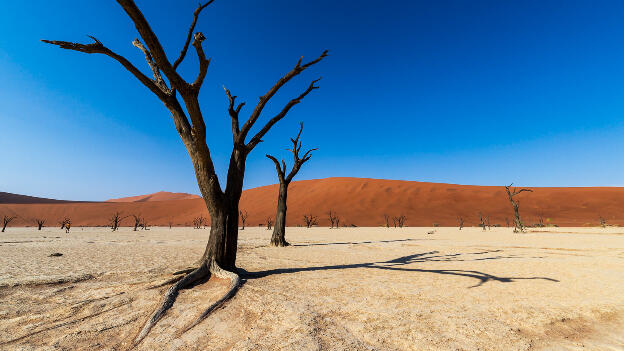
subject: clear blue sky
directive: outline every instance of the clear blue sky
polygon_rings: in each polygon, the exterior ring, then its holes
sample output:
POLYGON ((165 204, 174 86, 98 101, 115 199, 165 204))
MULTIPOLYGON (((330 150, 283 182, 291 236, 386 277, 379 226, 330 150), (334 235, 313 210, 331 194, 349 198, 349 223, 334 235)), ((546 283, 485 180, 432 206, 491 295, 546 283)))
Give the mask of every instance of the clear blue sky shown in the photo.
MULTIPOLYGON (((222 181, 232 145, 223 84, 249 103, 243 114, 302 55, 310 59, 329 48, 331 56, 299 77, 277 97, 259 125, 312 80, 322 75, 321 88, 313 92, 270 132, 248 161, 245 189, 277 182, 275 171, 265 152, 289 159, 285 149, 300 120, 305 122, 303 145, 320 149, 295 179, 349 176, 488 185, 515 184, 529 186, 624 186, 624 3, 620 1, 380 1, 217 0, 202 13, 197 29, 206 34, 205 49, 213 59, 201 96, 212 153, 222 181)), ((198 193, 191 163, 164 106, 116 62, 107 57, 67 51, 41 43, 39 38, 87 42, 89 33, 148 72, 141 53, 130 43, 137 35, 132 24, 115 1, 3 1, 0 12, 0 191, 67 199, 97 200, 164 190, 198 193)), ((180 50, 197 1, 137 1, 173 60, 180 50)), ((196 59, 191 51, 182 69, 186 77, 194 77, 196 59)))

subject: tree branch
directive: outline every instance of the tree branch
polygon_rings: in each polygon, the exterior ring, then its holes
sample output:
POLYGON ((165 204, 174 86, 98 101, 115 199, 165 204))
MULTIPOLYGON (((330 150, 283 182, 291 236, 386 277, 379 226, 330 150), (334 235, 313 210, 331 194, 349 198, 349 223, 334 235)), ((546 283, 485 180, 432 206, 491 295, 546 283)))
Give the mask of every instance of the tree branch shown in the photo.
MULTIPOLYGON (((278 160, 274 157, 270 155, 266 154, 266 157, 270 159, 274 162, 280 183, 284 181, 284 175, 285 171, 283 171, 278 160)), ((282 163, 284 164, 284 169, 285 167, 285 163, 282 159, 282 163)))
POLYGON ((184 59, 186 55, 188 48, 192 38, 194 29, 196 25, 199 15, 204 8, 211 4, 215 0, 211 0, 203 5, 200 3, 197 8, 194 12, 194 17, 188 32, 186 40, 182 50, 181 51, 180 55, 176 60, 172 66, 175 71, 177 68, 184 59))
POLYGON ((200 88, 207 73, 208 68, 211 60, 209 58, 207 59, 203 50, 202 43, 205 39, 204 35, 200 32, 194 34, 193 45, 196 49, 199 61, 199 72, 195 82, 191 85, 194 90, 198 92, 200 88))
POLYGON ((83 44, 64 41, 50 40, 41 40, 42 42, 58 46, 63 49, 71 50, 91 54, 95 53, 107 55, 120 63, 142 83, 163 101, 167 100, 167 96, 155 82, 144 74, 125 58, 122 56, 117 54, 103 45, 99 40, 92 36, 88 36, 95 41, 91 44, 83 44))
POLYGON ((301 65, 303 57, 300 58, 294 68, 277 81, 273 87, 264 95, 259 98, 260 100, 247 121, 246 121, 241 130, 241 136, 243 143, 248 133, 259 117, 263 109, 269 100, 276 94, 278 90, 294 77, 302 72, 309 67, 319 62, 328 55, 328 51, 326 49, 318 58, 303 65, 301 65))
POLYGON ((153 74, 155 83, 163 92, 167 94, 171 94, 171 90, 167 86, 160 73, 160 71, 147 48, 140 42, 138 38, 136 38, 132 43, 135 47, 139 48, 144 54, 147 62, 151 69, 153 74))
POLYGON ((229 101, 228 112, 231 118, 232 122, 232 132, 234 145, 238 143, 238 138, 240 130, 239 127, 239 113, 242 108, 245 104, 245 102, 241 102, 235 109, 235 100, 238 96, 232 96, 229 90, 224 86, 223 86, 229 101))
POLYGON ((172 86, 172 88, 182 92, 187 90, 189 86, 177 73, 169 61, 160 42, 142 13, 135 4, 133 0, 117 0, 117 1, 133 22, 141 37, 147 46, 155 62, 169 80, 172 86))
MULTIPOLYGON (((313 90, 318 89, 314 84, 320 80, 320 78, 311 82, 307 89, 300 95, 296 98, 289 101, 283 109, 275 116, 270 120, 267 123, 250 141, 247 145, 248 151, 251 151, 258 143, 262 142, 262 138, 273 126, 276 123, 280 120, 285 117, 288 112, 292 107, 301 102, 301 100, 313 90)), ((244 140, 243 132, 247 123, 246 123, 241 131, 241 136, 244 140)))

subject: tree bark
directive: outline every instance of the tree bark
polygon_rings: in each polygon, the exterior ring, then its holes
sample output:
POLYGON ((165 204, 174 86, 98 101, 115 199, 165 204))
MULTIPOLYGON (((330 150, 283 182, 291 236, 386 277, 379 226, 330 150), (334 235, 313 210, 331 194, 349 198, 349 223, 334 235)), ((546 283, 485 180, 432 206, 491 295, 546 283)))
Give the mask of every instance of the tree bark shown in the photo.
POLYGON ((282 247, 291 245, 285 240, 286 215, 287 209, 287 199, 288 183, 284 182, 280 182, 275 224, 274 229, 271 240, 271 246, 282 247))

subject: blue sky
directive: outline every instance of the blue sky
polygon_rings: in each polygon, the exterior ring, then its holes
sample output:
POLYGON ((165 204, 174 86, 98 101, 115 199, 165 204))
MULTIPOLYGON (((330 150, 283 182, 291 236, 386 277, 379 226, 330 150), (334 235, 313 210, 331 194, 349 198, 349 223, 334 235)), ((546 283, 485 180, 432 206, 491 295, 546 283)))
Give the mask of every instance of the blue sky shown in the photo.
MULTIPOLYGON (((299 122, 304 120, 303 145, 320 149, 295 179, 348 176, 487 185, 517 184, 527 186, 624 186, 624 22, 622 1, 380 1, 217 0, 202 13, 197 29, 206 35, 205 50, 213 60, 200 97, 209 131, 209 144, 220 176, 223 180, 232 144, 223 83, 248 104, 241 115, 246 117, 255 101, 302 56, 312 59, 328 48, 331 56, 296 79, 279 94, 258 125, 320 75, 322 88, 313 92, 270 132, 249 157, 245 189, 277 182, 273 164, 263 156, 268 152, 291 161, 285 149, 299 122)), ((198 193, 192 166, 167 112, 160 102, 116 62, 107 57, 66 51, 39 42, 39 38, 87 42, 87 33, 149 72, 141 53, 130 43, 137 35, 133 25, 114 1, 34 1, 0 4, 0 157, 0 191, 66 199, 100 200, 165 190, 198 193)), ((173 60, 180 50, 197 1, 137 1, 173 60)), ((190 79, 196 73, 195 57, 190 52, 181 72, 190 79)))

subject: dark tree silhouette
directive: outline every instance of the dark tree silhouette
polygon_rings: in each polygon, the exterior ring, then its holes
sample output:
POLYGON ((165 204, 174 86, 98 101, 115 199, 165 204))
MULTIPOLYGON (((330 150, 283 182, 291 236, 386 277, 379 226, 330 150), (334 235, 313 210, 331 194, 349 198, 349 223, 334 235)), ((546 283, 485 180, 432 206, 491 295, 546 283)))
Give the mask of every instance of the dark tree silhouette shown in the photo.
POLYGON ((46 221, 46 219, 40 218, 36 218, 32 220, 37 224, 38 230, 41 230, 44 225, 46 221))
POLYGON ((236 104, 235 99, 227 88, 223 88, 229 101, 228 112, 231 119, 232 147, 225 190, 221 187, 206 140, 207 130, 199 101, 199 94, 211 60, 206 56, 202 46, 205 36, 200 32, 194 32, 200 12, 215 0, 210 0, 198 6, 193 15, 193 20, 187 33, 185 42, 179 55, 172 65, 158 38, 143 14, 132 0, 117 0, 133 23, 143 41, 135 39, 132 44, 142 51, 153 75, 153 79, 143 73, 124 57, 114 52, 94 37, 91 45, 62 41, 43 40, 43 42, 56 45, 62 48, 90 54, 103 54, 117 61, 155 95, 161 100, 170 113, 176 128, 185 146, 193 164, 198 184, 211 218, 210 236, 198 268, 184 276, 167 291, 162 303, 150 317, 134 341, 139 343, 176 300, 179 290, 189 287, 213 274, 231 281, 227 293, 202 313, 198 319, 184 330, 194 327, 211 312, 233 296, 240 284, 240 278, 235 272, 238 235, 238 207, 242 191, 246 158, 273 126, 287 115, 291 108, 300 103, 309 93, 318 88, 318 79, 312 81, 300 95, 288 101, 282 109, 274 116, 247 142, 247 137, 269 101, 286 83, 327 56, 327 50, 314 60, 304 63, 302 58, 261 97, 242 128, 239 124, 239 115, 244 103, 236 104), (199 72, 192 82, 186 81, 177 70, 186 56, 190 44, 195 48, 199 64, 199 72))
POLYGON ((241 219, 242 225, 241 231, 245 229, 245 226, 246 220, 248 216, 248 213, 249 212, 240 210, 239 213, 241 219))
POLYGON ((193 220, 194 229, 201 229, 204 224, 204 223, 206 219, 202 216, 198 217, 195 217, 193 220))
POLYGON ((6 228, 10 222, 11 222, 18 217, 14 215, 12 216, 8 215, 4 215, 3 218, 3 224, 2 231, 0 232, 5 232, 6 228))
POLYGON ((384 214, 384 219, 386 228, 390 228, 390 224, 389 222, 390 216, 386 214, 384 214))
POLYGON ((490 216, 488 216, 490 215, 486 216, 486 221, 487 229, 490 230, 491 230, 490 220, 490 216))
POLYGON ((122 213, 120 212, 115 212, 111 217, 109 220, 112 231, 115 231, 119 229, 120 225, 122 220, 128 217, 129 216, 122 216, 122 213))
POLYGON ((66 227, 67 227, 68 223, 71 227, 71 218, 67 217, 65 217, 57 223, 61 224, 60 225, 60 229, 66 229, 66 232, 68 232, 66 227))
POLYGON ((479 226, 482 227, 483 231, 487 230, 486 229, 486 225, 484 216, 480 213, 479 212, 480 222, 479 226))
POLYGON ((328 213, 329 221, 330 219, 330 229, 336 227, 336 229, 338 229, 340 219, 339 221, 339 219, 338 215, 332 210, 331 209, 328 213))
POLYGON ((459 222, 459 230, 462 230, 463 228, 463 226, 464 222, 463 217, 459 216, 458 218, 459 222))
POLYGON ((273 221, 272 217, 268 216, 266 220, 266 224, 267 230, 271 230, 273 225, 273 221))
POLYGON ((299 171, 302 165, 312 157, 311 153, 318 149, 311 149, 307 151, 300 158, 300 153, 302 146, 300 138, 303 128, 303 123, 300 123, 300 128, 296 138, 290 138, 293 145, 292 149, 286 149, 293 154, 293 164, 290 172, 286 175, 286 163, 282 158, 281 165, 275 157, 267 154, 266 157, 274 162, 279 181, 279 189, 276 214, 274 230, 270 242, 271 246, 283 247, 289 245, 285 238, 285 227, 287 211, 287 201, 288 187, 293 178, 299 171))
POLYGON ((513 190, 510 189, 513 183, 508 186, 505 186, 505 190, 512 205, 514 213, 514 233, 520 232, 524 232, 525 230, 524 226, 521 220, 519 213, 519 201, 514 199, 514 197, 522 192, 533 192, 529 189, 519 189, 514 187, 513 190))
POLYGON ((142 220, 141 215, 139 214, 132 214, 131 216, 133 217, 134 221, 134 231, 137 231, 137 228, 141 226, 142 220))
POLYGON ((403 228, 406 218, 407 220, 406 216, 402 215, 394 217, 393 216, 393 220, 395 228, 398 226, 399 228, 403 228))
POLYGON ((309 214, 303 216, 305 224, 307 228, 311 228, 313 226, 318 224, 317 219, 318 221, 318 217, 311 214, 309 214))
POLYGON ((606 227, 607 223, 606 219, 604 217, 600 216, 599 215, 600 226, 604 228, 606 227))

